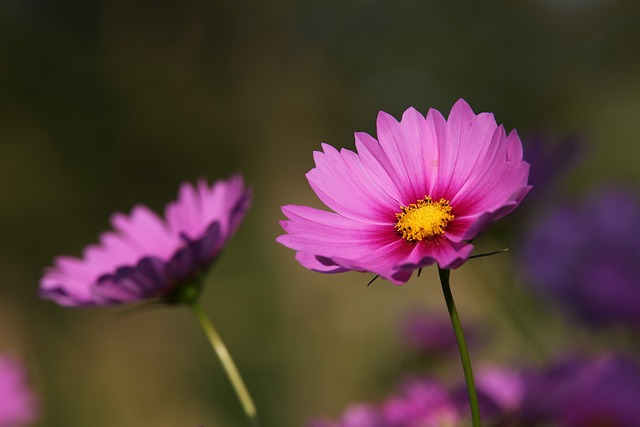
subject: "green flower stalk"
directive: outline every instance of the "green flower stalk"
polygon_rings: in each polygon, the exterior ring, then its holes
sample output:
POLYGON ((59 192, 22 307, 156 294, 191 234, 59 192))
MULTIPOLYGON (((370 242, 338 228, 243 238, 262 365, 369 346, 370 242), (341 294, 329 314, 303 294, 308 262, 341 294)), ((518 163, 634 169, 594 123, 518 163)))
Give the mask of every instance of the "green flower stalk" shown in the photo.
POLYGON ((245 414, 251 422, 253 427, 260 427, 260 423, 257 415, 257 411, 254 403, 242 378, 232 358, 220 336, 214 326, 198 303, 194 300, 190 305, 192 311, 201 326, 213 349, 217 355, 243 408, 245 414))
POLYGON ((438 271, 444 297, 455 334, 456 340, 458 346, 470 403, 472 417, 473 427, 480 427, 481 423, 477 393, 475 385, 471 363, 464 335, 453 297, 450 287, 450 270, 438 268, 438 271))

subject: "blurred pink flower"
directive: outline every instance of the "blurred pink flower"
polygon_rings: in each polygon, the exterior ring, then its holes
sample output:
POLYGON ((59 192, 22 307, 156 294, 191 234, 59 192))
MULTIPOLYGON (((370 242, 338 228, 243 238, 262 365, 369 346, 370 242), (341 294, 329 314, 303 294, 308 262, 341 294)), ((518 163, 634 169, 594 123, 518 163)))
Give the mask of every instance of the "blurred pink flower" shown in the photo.
POLYGON ((415 310, 407 313, 402 320, 400 331, 403 343, 406 347, 422 356, 447 356, 452 352, 457 350, 457 344, 454 333, 451 327, 450 319, 436 315, 426 311, 419 311, 415 310))
POLYGON ((226 180, 220 180, 210 186, 203 179, 195 186, 189 183, 182 183, 177 200, 167 205, 164 219, 142 205, 135 206, 129 216, 121 213, 114 214, 111 219, 115 231, 108 231, 101 235, 99 244, 85 248, 82 258, 64 256, 56 258, 54 266, 47 269, 40 283, 40 296, 68 306, 104 305, 134 302, 158 297, 169 303, 181 302, 179 294, 184 285, 193 285, 216 259, 241 222, 250 204, 250 192, 239 175, 226 180))
MULTIPOLYGON (((480 367, 475 377, 475 383, 478 395, 483 424, 498 427, 520 425, 515 422, 519 416, 526 389, 526 384, 522 372, 502 366, 495 365, 480 367)), ((465 384, 460 384, 454 392, 463 414, 469 414, 468 396, 465 384)))
POLYGON ((497 366, 486 366, 481 368, 475 378, 476 385, 480 393, 495 403, 495 405, 505 412, 515 412, 520 406, 524 396, 525 388, 524 381, 520 372, 502 367, 497 366))
POLYGON ((24 426, 35 420, 37 412, 37 404, 35 396, 27 385, 26 374, 21 363, 14 359, 6 356, 0 356, 0 427, 19 427, 24 426))
POLYGON ((640 329, 640 239, 640 197, 636 193, 623 188, 606 187, 598 190, 591 190, 589 197, 581 201, 567 201, 552 207, 534 223, 523 239, 520 261, 523 269, 533 289, 556 303, 561 308, 591 326, 599 327, 612 326, 625 326, 633 330, 640 329))
POLYGON ((400 393, 386 400, 381 407, 388 426, 393 427, 427 427, 458 426, 461 419, 460 412, 448 391, 439 383, 424 379, 413 379, 406 382, 401 388, 400 393))
POLYGON ((346 409, 338 421, 324 420, 313 420, 307 423, 307 427, 449 427, 458 426, 461 420, 456 403, 449 395, 447 390, 440 384, 432 380, 414 378, 407 381, 400 389, 398 393, 389 397, 378 406, 367 403, 360 403, 352 405, 346 409))
POLYGON ((607 353, 592 358, 568 356, 554 362, 541 371, 528 374, 526 378, 526 386, 522 403, 522 425, 549 425, 567 427, 633 427, 640 426, 640 413, 637 408, 640 401, 640 364, 635 356, 613 353, 607 353))
POLYGON ((491 113, 475 114, 464 100, 459 100, 453 107, 447 121, 437 110, 431 109, 425 117, 413 108, 407 109, 400 122, 382 111, 377 118, 378 141, 365 133, 355 133, 357 153, 344 149, 339 151, 327 144, 322 144, 323 152, 314 152, 315 166, 307 175, 310 185, 320 199, 332 212, 302 206, 288 205, 281 208, 288 219, 280 222, 286 233, 276 239, 282 244, 296 251, 296 258, 306 268, 325 273, 333 273, 353 270, 374 273, 397 284, 406 283, 414 270, 436 263, 443 269, 459 267, 470 255, 473 247, 468 242, 490 222, 510 213, 521 201, 530 189, 527 183, 530 165, 522 160, 522 144, 515 130, 506 135, 502 125, 498 127, 491 113))

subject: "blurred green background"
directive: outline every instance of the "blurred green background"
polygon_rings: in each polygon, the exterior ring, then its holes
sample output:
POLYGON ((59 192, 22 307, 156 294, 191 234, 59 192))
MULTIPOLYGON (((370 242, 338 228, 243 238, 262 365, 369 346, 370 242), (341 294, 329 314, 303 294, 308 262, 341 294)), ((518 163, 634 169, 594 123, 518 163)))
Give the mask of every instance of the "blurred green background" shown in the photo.
MULTIPOLYGON (((219 364, 190 313, 184 308, 165 308, 128 316, 122 309, 65 309, 35 296, 42 271, 59 254, 77 255, 108 227, 110 214, 143 203, 160 212, 184 180, 218 179, 240 170, 254 191, 253 205, 241 228, 208 278, 202 302, 216 323, 252 391, 265 426, 301 426, 310 416, 334 416, 352 401, 380 399, 395 384, 404 360, 397 329, 403 314, 419 306, 444 316, 446 312, 433 267, 400 288, 380 280, 367 289, 370 276, 361 274, 323 275, 305 270, 295 262, 293 252, 277 244, 281 204, 319 204, 304 177, 321 142, 353 149, 353 131, 374 132, 379 109, 399 117, 407 107, 436 108, 445 114, 461 96, 477 111, 493 111, 498 122, 524 135, 542 129, 561 140, 578 132, 586 145, 580 163, 556 187, 581 195, 601 181, 637 185, 640 154, 640 3, 631 1, 565 0, 477 2, 356 0, 131 2, 122 0, 3 0, 0 7, 0 351, 24 357, 43 405, 38 426, 154 427, 247 425, 219 364)), ((536 358, 521 335, 498 310, 491 291, 498 285, 512 293, 514 307, 527 301, 513 273, 512 253, 470 262, 451 276, 463 323, 488 326, 493 338, 489 349, 472 354, 475 363, 536 363, 536 358)), ((553 322, 538 308, 524 309, 526 320, 534 329, 553 322)), ((503 242, 491 239, 491 230, 478 243, 479 249, 498 249, 503 242)), ((443 375, 461 376, 456 361, 443 375)), ((543 330, 553 349, 553 328, 543 330)))

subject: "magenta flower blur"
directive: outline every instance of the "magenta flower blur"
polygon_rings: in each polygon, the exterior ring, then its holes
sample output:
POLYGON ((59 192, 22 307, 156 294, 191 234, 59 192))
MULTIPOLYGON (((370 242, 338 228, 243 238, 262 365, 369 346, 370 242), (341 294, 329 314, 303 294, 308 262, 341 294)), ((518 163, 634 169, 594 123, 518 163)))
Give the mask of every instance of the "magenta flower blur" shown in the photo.
MULTIPOLYGON (((521 372, 495 365, 497 366, 485 366, 480 368, 475 375, 475 384, 477 389, 480 409, 482 415, 483 425, 492 426, 509 426, 520 425, 515 422, 519 416, 522 403, 526 389, 525 377, 521 372)), ((469 414, 468 397, 465 384, 460 384, 452 393, 457 399, 461 414, 469 414)))
POLYGON ((557 184, 563 176, 572 170, 581 158, 585 147, 584 137, 576 134, 563 138, 555 137, 545 132, 539 131, 523 138, 523 156, 531 165, 529 181, 533 186, 532 194, 527 197, 527 203, 531 203, 532 199, 538 200, 542 198, 548 198, 550 192, 557 189, 557 184))
POLYGON ((522 425, 549 425, 567 427, 625 427, 640 426, 640 413, 637 408, 640 401, 640 366, 635 358, 620 355, 610 354, 591 359, 581 358, 568 358, 552 365, 544 371, 531 374, 527 380, 522 403, 522 425))
POLYGON ((398 393, 389 397, 378 406, 370 404, 361 403, 350 406, 343 414, 337 422, 325 420, 314 420, 307 424, 308 427, 454 427, 459 425, 460 420, 459 411, 454 400, 450 397, 448 391, 439 383, 425 379, 411 379, 404 384, 398 393))
POLYGON ((384 112, 379 113, 377 121, 378 141, 365 133, 355 133, 356 152, 344 149, 339 151, 327 144, 322 145, 323 152, 314 152, 315 167, 307 175, 310 185, 320 199, 332 212, 304 206, 288 205, 282 208, 287 220, 280 222, 286 233, 276 239, 282 244, 296 251, 296 258, 306 268, 325 273, 334 273, 354 270, 374 273, 397 284, 406 283, 414 270, 436 263, 442 269, 457 268, 469 257, 473 248, 469 241, 490 222, 507 214, 517 207, 530 188, 527 184, 529 165, 522 160, 522 144, 515 130, 506 135, 502 126, 498 126, 490 113, 475 114, 464 100, 459 100, 453 107, 447 121, 438 111, 431 109, 425 117, 413 108, 407 109, 400 122, 384 112))
POLYGON ((307 425, 307 427, 388 427, 388 426, 380 409, 373 405, 365 403, 358 403, 360 404, 355 404, 346 409, 345 411, 337 422, 319 419, 310 421, 307 425))
POLYGON ((525 387, 523 378, 521 373, 498 366, 485 366, 480 369, 475 379, 479 392, 492 401, 501 411, 508 412, 514 412, 519 409, 523 398, 525 387))
POLYGON ((615 325, 626 325, 637 330, 640 326, 640 241, 640 199, 632 193, 608 187, 600 192, 596 192, 585 201, 577 203, 566 202, 542 216, 525 237, 521 259, 523 267, 534 289, 559 304, 563 308, 585 322, 594 326, 615 325))
POLYGON ((381 409, 389 427, 426 427, 457 426, 461 420, 460 412, 450 394, 442 385, 434 381, 423 379, 413 379, 406 382, 401 388, 400 393, 387 399, 383 404, 381 409))
POLYGON ((40 295, 62 305, 75 306, 122 304, 157 298, 169 303, 184 302, 197 296, 202 276, 217 258, 242 221, 250 203, 250 192, 239 175, 226 180, 220 180, 210 186, 203 180, 194 185, 187 183, 182 184, 177 200, 168 204, 163 219, 143 205, 136 206, 128 216, 120 213, 114 214, 111 219, 114 230, 101 235, 99 244, 86 247, 82 258, 65 256, 57 258, 53 267, 47 269, 40 283, 40 295))
POLYGON ((405 315, 400 326, 400 332, 404 345, 413 352, 419 354, 421 358, 443 357, 448 356, 457 349, 457 343, 449 319, 424 311, 412 311, 405 315))
POLYGON ((0 356, 0 427, 18 427, 25 426, 36 419, 37 411, 37 402, 35 396, 31 390, 27 383, 26 373, 22 364, 15 359, 5 356, 0 356))

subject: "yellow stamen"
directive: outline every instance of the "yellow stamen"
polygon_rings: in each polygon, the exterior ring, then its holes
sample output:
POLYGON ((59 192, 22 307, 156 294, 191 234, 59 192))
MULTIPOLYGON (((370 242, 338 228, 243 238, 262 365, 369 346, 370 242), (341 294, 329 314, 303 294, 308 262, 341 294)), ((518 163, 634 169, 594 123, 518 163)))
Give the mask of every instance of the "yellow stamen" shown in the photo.
POLYGON ((396 214, 397 222, 395 229, 403 238, 409 242, 418 242, 444 233, 445 229, 449 222, 456 218, 451 213, 452 208, 449 201, 443 198, 437 201, 433 201, 428 195, 414 203, 407 206, 401 206, 401 212, 396 214))

